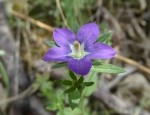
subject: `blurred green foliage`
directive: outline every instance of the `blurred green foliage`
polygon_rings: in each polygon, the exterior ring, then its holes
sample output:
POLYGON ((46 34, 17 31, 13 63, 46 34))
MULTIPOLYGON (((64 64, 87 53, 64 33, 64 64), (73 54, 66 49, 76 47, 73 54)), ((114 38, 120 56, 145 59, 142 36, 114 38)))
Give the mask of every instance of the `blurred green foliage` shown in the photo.
MULTIPOLYGON (((22 11, 27 14, 31 16, 36 19, 40 20, 53 26, 63 26, 62 20, 56 4, 56 1, 54 0, 44 0, 46 1, 40 0, 23 0, 17 1, 19 0, 15 0, 11 1, 12 5, 11 5, 13 9, 17 10, 18 11, 22 11)), ((94 21, 89 18, 92 16, 92 11, 94 11, 96 7, 94 4, 95 2, 92 0, 88 0, 88 3, 87 0, 60 0, 60 4, 64 13, 65 16, 69 25, 73 25, 76 20, 80 25, 86 23, 84 22, 94 21)), ((9 9, 10 9, 10 4, 9 7, 8 5, 9 9)))
MULTIPOLYGON (((54 88, 54 84, 55 82, 50 81, 48 76, 44 76, 44 75, 37 74, 35 82, 35 85, 38 85, 39 89, 39 96, 43 98, 44 99, 44 103, 46 107, 46 109, 52 111, 56 111, 57 115, 86 115, 90 115, 90 112, 88 107, 86 106, 88 101, 86 97, 82 98, 82 102, 83 100, 82 104, 79 98, 81 97, 80 91, 79 93, 78 90, 72 91, 74 92, 69 92, 68 95, 69 101, 66 101, 65 94, 64 94, 62 89, 60 88, 54 88), (78 104, 80 102, 79 108, 76 108, 73 107, 74 105, 75 104, 78 104), (66 106, 64 105, 66 104, 71 104, 71 107, 75 110, 71 110, 71 108, 66 106), (70 101, 72 102, 69 102, 70 101)), ((93 91, 93 87, 91 90, 93 91)), ((90 90, 90 86, 89 89, 87 90, 90 90)), ((77 105, 74 106, 76 107, 77 105)))
MULTIPOLYGON (((5 87, 8 89, 9 89, 9 80, 6 69, 5 68, 2 62, 1 61, 0 59, 0 80, 1 78, 3 82, 5 87)), ((0 51, 0 57, 5 55, 5 51, 1 50, 0 51)))
POLYGON ((39 87, 40 96, 44 98, 44 102, 47 109, 50 110, 56 111, 57 110, 62 111, 64 105, 63 104, 63 97, 62 93, 63 94, 61 90, 55 89, 53 87, 53 83, 50 81, 48 76, 44 76, 39 74, 37 74, 35 82, 39 87))

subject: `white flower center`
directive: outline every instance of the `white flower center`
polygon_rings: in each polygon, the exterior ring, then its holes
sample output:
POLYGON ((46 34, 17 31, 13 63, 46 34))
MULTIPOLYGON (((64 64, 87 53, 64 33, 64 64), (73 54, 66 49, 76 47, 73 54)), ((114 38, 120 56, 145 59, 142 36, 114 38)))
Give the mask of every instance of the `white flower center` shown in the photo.
POLYGON ((81 59, 82 58, 86 55, 87 55, 87 52, 84 51, 84 45, 81 45, 78 41, 74 41, 73 45, 70 46, 70 47, 72 51, 70 55, 71 56, 77 59, 81 59))

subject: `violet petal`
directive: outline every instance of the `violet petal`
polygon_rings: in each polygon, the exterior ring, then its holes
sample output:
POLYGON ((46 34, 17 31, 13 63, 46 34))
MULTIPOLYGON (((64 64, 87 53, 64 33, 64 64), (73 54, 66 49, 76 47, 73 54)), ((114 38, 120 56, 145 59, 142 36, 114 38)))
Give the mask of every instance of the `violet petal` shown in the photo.
POLYGON ((99 35, 99 28, 96 23, 90 23, 86 24, 80 27, 77 33, 77 39, 81 44, 84 43, 86 47, 87 46, 93 44, 97 39, 99 35))
POLYGON ((56 61, 68 61, 71 57, 66 56, 71 52, 71 51, 63 47, 52 47, 54 48, 50 48, 44 55, 42 59, 45 61, 49 62, 56 61))
POLYGON ((92 45, 87 48, 86 51, 90 53, 87 55, 86 54, 86 58, 91 59, 108 59, 114 57, 116 53, 114 49, 111 47, 105 44, 101 43, 96 43, 92 45))
POLYGON ((59 29, 61 28, 55 28, 55 30, 53 32, 53 36, 54 40, 58 46, 68 46, 68 45, 73 43, 74 42, 76 38, 74 33, 70 30, 65 28, 59 29))
POLYGON ((84 75, 88 74, 92 65, 90 60, 85 58, 83 58, 79 60, 77 59, 73 59, 68 62, 68 67, 69 69, 77 74, 82 75, 84 75))

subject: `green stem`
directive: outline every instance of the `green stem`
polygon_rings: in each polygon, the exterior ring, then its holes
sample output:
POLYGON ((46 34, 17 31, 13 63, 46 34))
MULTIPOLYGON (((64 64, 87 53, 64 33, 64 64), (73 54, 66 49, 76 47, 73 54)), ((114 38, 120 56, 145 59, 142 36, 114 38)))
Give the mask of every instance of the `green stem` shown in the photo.
MULTIPOLYGON (((84 102, 86 89, 84 89, 81 96, 80 101, 79 108, 81 109, 82 113, 82 115, 85 115, 85 109, 84 105, 85 107, 84 102)), ((88 79, 87 80, 87 81, 91 81, 92 78, 95 73, 96 72, 91 72, 89 75, 88 79)))

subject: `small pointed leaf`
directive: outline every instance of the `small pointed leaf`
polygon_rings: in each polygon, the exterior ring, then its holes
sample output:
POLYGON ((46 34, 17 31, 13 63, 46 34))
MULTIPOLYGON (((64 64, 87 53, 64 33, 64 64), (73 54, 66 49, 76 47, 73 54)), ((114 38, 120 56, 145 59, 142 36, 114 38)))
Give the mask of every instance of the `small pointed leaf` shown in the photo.
POLYGON ((56 46, 55 42, 54 41, 46 40, 44 42, 48 47, 52 47, 56 46))
POLYGON ((73 110, 79 105, 77 104, 73 102, 71 102, 73 101, 69 99, 69 104, 72 110, 73 110))
POLYGON ((71 30, 75 33, 77 33, 77 31, 79 28, 80 27, 78 22, 77 21, 76 19, 73 23, 69 23, 69 26, 71 30))
POLYGON ((99 60, 93 60, 92 63, 93 66, 96 66, 101 65, 102 62, 99 60))
POLYGON ((71 87, 67 89, 63 92, 66 93, 70 93, 74 91, 76 89, 73 87, 71 87))
POLYGON ((105 63, 102 64, 98 66, 94 66, 92 67, 92 71, 96 72, 105 73, 116 74, 125 72, 124 69, 110 64, 103 64, 105 63))
POLYGON ((72 81, 68 80, 56 80, 55 82, 58 84, 66 85, 71 86, 73 84, 72 81))
POLYGON ((106 33, 101 35, 97 40, 97 42, 103 42, 110 38, 112 33, 113 32, 108 32, 106 33))
POLYGON ((81 94, 82 92, 85 87, 85 85, 81 84, 76 88, 78 89, 81 94))
POLYGON ((79 85, 80 84, 83 83, 84 79, 82 75, 78 80, 79 85))
POLYGON ((73 91, 74 92, 68 93, 69 106, 70 105, 72 109, 75 109, 78 105, 80 101, 81 94, 77 89, 73 91))
POLYGON ((71 100, 75 100, 80 98, 81 97, 81 93, 76 89, 77 90, 72 91, 74 92, 68 93, 68 95, 71 100))
POLYGON ((94 84, 94 82, 84 82, 84 85, 88 87, 89 86, 95 85, 94 84))
POLYGON ((71 71, 69 71, 69 74, 72 79, 76 81, 77 79, 77 78, 73 72, 71 71))

